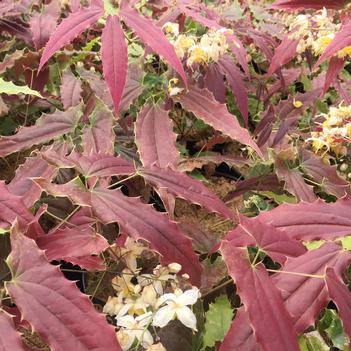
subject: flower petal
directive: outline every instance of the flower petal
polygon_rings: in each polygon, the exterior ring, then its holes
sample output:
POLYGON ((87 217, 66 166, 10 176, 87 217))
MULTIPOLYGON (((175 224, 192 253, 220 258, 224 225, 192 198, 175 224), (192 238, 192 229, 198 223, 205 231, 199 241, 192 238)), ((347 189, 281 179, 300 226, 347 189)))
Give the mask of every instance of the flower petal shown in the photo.
POLYGON ((129 328, 132 326, 130 325, 136 324, 135 318, 130 315, 126 315, 124 316, 119 317, 121 318, 116 318, 117 320, 117 325, 122 327, 129 328))
POLYGON ((175 314, 175 310, 171 307, 167 305, 159 309, 155 314, 153 320, 153 325, 161 328, 167 325, 173 318, 175 314))
POLYGON ((194 288, 191 289, 184 292, 184 293, 177 297, 177 303, 184 305, 191 305, 195 304, 199 297, 200 296, 199 289, 194 287, 194 288))
POLYGON ((197 331, 196 326, 196 318, 193 312, 187 307, 183 307, 176 310, 176 312, 177 317, 180 321, 183 324, 187 327, 197 331))
POLYGON ((176 302, 177 300, 177 296, 175 294, 171 293, 167 293, 167 294, 162 295, 157 301, 156 307, 161 306, 163 303, 168 302, 172 302, 170 301, 176 302))

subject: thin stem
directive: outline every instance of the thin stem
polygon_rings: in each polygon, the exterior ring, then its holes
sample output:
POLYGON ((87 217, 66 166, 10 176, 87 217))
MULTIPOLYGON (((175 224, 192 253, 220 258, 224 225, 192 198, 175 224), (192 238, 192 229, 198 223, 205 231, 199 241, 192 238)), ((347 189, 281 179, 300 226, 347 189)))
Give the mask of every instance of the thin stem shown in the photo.
POLYGON ((307 277, 311 278, 324 279, 325 277, 325 275, 316 275, 304 273, 295 272, 285 271, 271 269, 267 269, 268 272, 279 273, 294 275, 299 276, 307 277))
POLYGON ((133 178, 138 175, 139 175, 138 172, 136 172, 130 176, 127 177, 108 186, 107 188, 109 189, 121 183, 123 183, 123 182, 133 178))
POLYGON ((226 281, 216 287, 212 289, 208 292, 205 294, 201 295, 202 300, 203 299, 208 296, 212 294, 214 292, 232 283, 233 283, 233 279, 230 279, 226 281))

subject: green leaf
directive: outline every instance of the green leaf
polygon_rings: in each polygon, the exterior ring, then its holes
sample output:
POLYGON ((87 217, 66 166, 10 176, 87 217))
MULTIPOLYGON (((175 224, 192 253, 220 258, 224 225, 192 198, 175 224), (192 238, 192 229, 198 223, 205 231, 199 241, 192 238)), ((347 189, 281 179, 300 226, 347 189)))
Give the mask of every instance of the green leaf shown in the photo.
POLYGON ((329 351, 329 348, 317 330, 312 332, 308 333, 302 335, 299 339, 299 344, 301 351, 329 351))
POLYGON ((290 203, 297 203, 297 199, 293 196, 285 194, 277 194, 273 192, 269 191, 261 191, 260 194, 270 199, 274 200, 277 204, 290 203))
POLYGON ((327 309, 323 317, 319 323, 318 329, 326 334, 332 343, 334 347, 335 347, 341 350, 349 350, 348 346, 348 340, 344 333, 341 321, 336 311, 335 310, 327 309))
POLYGON ((344 249, 350 251, 351 251, 351 236, 347 236, 347 237, 340 238, 340 240, 344 249))
POLYGON ((8 82, 0 78, 0 94, 4 93, 8 95, 17 95, 21 93, 26 94, 33 95, 42 98, 41 94, 38 92, 29 88, 28 86, 18 86, 16 85, 12 82, 8 82))
POLYGON ((232 319, 233 315, 233 311, 230 304, 229 299, 225 296, 221 296, 216 299, 214 303, 210 304, 209 309, 206 313, 205 329, 203 341, 203 349, 207 347, 213 347, 217 341, 222 341, 230 326, 232 319))
POLYGON ((320 240, 317 241, 303 242, 303 245, 310 251, 317 249, 326 241, 320 240))

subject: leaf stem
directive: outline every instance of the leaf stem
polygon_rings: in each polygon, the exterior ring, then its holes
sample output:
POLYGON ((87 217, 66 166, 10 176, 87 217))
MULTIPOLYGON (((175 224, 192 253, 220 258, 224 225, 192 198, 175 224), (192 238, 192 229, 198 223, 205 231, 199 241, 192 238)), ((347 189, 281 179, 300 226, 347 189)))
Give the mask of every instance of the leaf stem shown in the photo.
POLYGON ((267 269, 268 272, 278 273, 289 274, 299 276, 307 277, 311 278, 324 279, 325 277, 325 275, 316 275, 304 273, 297 272, 283 271, 281 270, 267 269))

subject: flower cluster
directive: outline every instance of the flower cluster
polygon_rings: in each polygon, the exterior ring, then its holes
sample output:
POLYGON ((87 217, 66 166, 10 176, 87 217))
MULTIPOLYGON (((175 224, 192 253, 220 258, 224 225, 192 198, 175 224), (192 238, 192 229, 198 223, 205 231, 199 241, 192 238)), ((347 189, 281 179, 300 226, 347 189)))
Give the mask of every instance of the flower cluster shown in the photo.
POLYGON ((187 58, 187 65, 191 67, 195 64, 205 64, 218 61, 221 56, 226 53, 228 46, 225 34, 227 30, 211 30, 199 38, 194 35, 179 34, 179 24, 168 22, 162 26, 163 30, 168 36, 175 49, 177 56, 181 59, 187 58))
POLYGON ((149 249, 145 245, 128 238, 123 247, 114 249, 116 255, 125 262, 126 268, 112 280, 112 286, 116 292, 116 296, 110 296, 104 307, 103 311, 111 316, 115 316, 118 328, 117 337, 123 350, 128 350, 134 345, 139 345, 150 351, 166 351, 161 343, 154 343, 155 336, 150 331, 151 326, 161 328, 165 326, 172 320, 176 318, 187 327, 196 331, 196 317, 189 306, 194 305, 200 296, 199 290, 187 283, 188 289, 183 291, 180 284, 189 278, 188 274, 178 275, 182 268, 178 263, 172 263, 167 266, 158 265, 149 273, 142 274, 138 262, 143 252, 149 249))
POLYGON ((311 133, 311 138, 308 139, 312 141, 312 147, 316 153, 323 149, 326 152, 330 150, 339 155, 345 155, 347 150, 345 144, 351 142, 351 106, 344 106, 340 105, 339 107, 331 107, 328 114, 321 115, 325 118, 324 122, 319 125, 317 130, 311 133))
MULTIPOLYGON (((296 16, 292 15, 287 16, 286 21, 290 33, 289 38, 293 40, 299 40, 297 51, 300 54, 309 49, 317 56, 322 54, 335 37, 335 33, 339 31, 341 26, 340 23, 337 24, 333 22, 333 17, 329 16, 327 10, 325 9, 318 11, 312 15, 313 14, 300 14, 296 16)), ((337 52, 337 57, 343 58, 351 54, 351 45, 337 52)))

